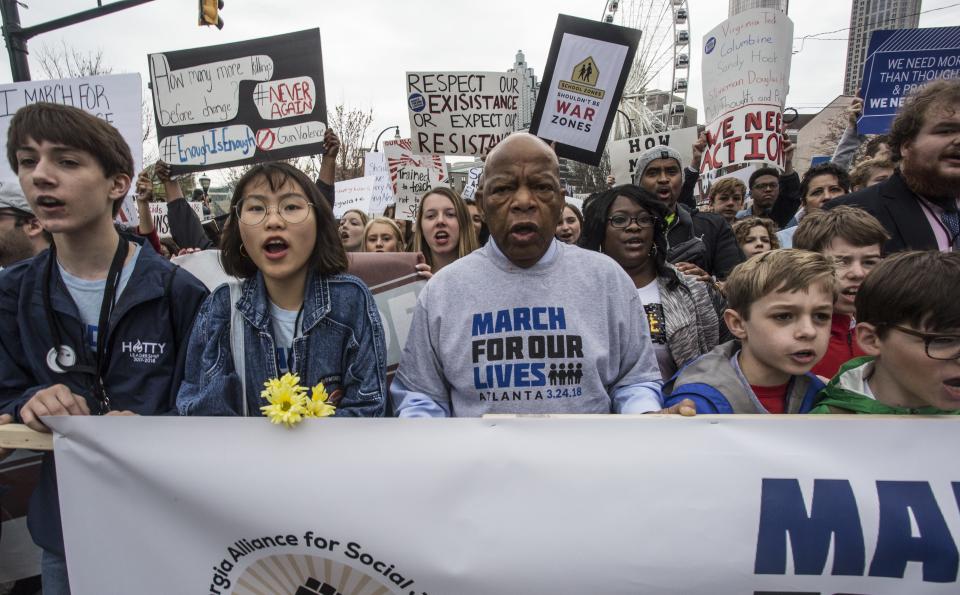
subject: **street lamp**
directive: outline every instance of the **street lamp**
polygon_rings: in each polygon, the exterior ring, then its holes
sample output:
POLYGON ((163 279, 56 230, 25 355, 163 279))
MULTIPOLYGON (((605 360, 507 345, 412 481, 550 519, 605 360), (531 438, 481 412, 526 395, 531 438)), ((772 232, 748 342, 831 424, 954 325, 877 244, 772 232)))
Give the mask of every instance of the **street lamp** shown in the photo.
POLYGON ((394 138, 396 140, 400 140, 399 126, 389 126, 380 132, 377 137, 374 144, 373 151, 376 152, 378 151, 377 147, 382 134, 391 129, 395 129, 396 130, 394 138))
POLYGON ((617 112, 624 116, 627 122, 628 130, 628 134, 630 137, 634 137, 633 136, 632 124, 630 118, 623 110, 617 108, 617 112))

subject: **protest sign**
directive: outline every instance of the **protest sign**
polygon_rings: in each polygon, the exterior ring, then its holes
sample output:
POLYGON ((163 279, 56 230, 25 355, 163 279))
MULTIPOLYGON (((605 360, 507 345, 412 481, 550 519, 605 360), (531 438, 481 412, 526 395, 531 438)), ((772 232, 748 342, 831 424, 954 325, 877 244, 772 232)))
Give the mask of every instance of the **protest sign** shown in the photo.
MULTIPOLYGON (((171 236, 168 218, 168 206, 166 202, 150 202, 149 206, 154 225, 160 238, 167 238, 171 236)), ((200 201, 188 201, 188 203, 194 211, 199 219, 202 221, 206 218, 203 211, 203 203, 200 201)))
POLYGON ((485 155, 516 127, 520 97, 519 78, 515 73, 483 72, 407 72, 407 93, 413 150, 419 154, 439 154, 477 156, 485 155))
POLYGON ((376 183, 376 176, 366 176, 364 177, 335 182, 335 194, 336 198, 333 209, 334 218, 340 219, 347 211, 355 210, 365 214, 369 214, 373 193, 373 188, 376 183))
POLYGON ((861 94, 864 100, 864 109, 857 125, 857 131, 861 134, 882 134, 888 132, 896 113, 911 92, 933 80, 960 78, 960 27, 888 30, 877 30, 872 33, 864 66, 861 94))
POLYGON ((435 175, 439 181, 446 181, 447 177, 444 159, 440 154, 415 154, 412 149, 411 139, 399 139, 384 142, 383 147, 395 195, 398 188, 397 181, 399 169, 405 167, 427 167, 435 170, 435 175))
POLYGON ((640 30, 559 14, 529 132, 547 141, 556 141, 556 155, 598 166, 628 76, 641 34, 640 30))
POLYGON ((435 169, 427 167, 405 167, 398 170, 397 183, 395 218, 399 220, 416 221, 421 199, 430 189, 441 184, 435 169))
POLYGON ((392 183, 385 153, 376 151, 369 151, 365 153, 364 166, 364 177, 373 176, 375 181, 372 191, 372 195, 370 207, 370 213, 374 215, 380 215, 384 213, 385 208, 395 202, 392 183))
MULTIPOLYGON (((118 219, 122 223, 136 225, 139 218, 133 198, 136 177, 143 166, 142 93, 140 74, 128 74, 93 76, 78 78, 19 82, 0 85, 0 138, 5 145, 11 118, 20 107, 40 102, 54 103, 79 108, 113 125, 120 133, 130 148, 134 164, 133 182, 118 219)), ((18 178, 5 158, 0 163, 0 184, 19 184, 18 178)))
POLYGON ((565 199, 566 204, 572 205, 582 212, 583 208, 583 203, 584 199, 571 196, 566 196, 565 199))
POLYGON ((781 129, 783 107, 788 90, 794 25, 782 11, 760 8, 746 11, 731 17, 705 35, 702 58, 703 93, 707 140, 707 145, 700 168, 701 173, 744 163, 768 164, 782 168, 784 164, 781 129))
POLYGON ((327 117, 319 29, 304 31, 242 42, 149 55, 149 65, 160 156, 175 174, 268 161, 322 153, 327 117))
POLYGON ((468 169, 468 177, 463 191, 461 195, 465 200, 474 199, 479 186, 479 181, 483 170, 482 166, 468 169))
POLYGON ((706 416, 691 418, 642 415, 440 420, 309 419, 291 430, 270 424, 266 419, 60 416, 48 418, 54 437, 68 573, 74 593, 187 593, 234 594, 318 592, 324 583, 343 593, 487 595, 491 593, 626 594, 739 593, 854 593, 923 595, 956 591, 960 514, 954 452, 960 447, 959 420, 879 416, 706 416), (405 502, 430 502, 429 506, 392 507, 385 498, 400 486, 405 502), (163 449, 144 436, 163 437, 163 449), (653 456, 670 443, 670 456, 653 456), (176 552, 176 573, 169 570, 172 552, 176 552), (305 471, 305 456, 319 464, 305 471))
POLYGON ((684 167, 689 166, 692 158, 692 145, 697 141, 698 135, 696 126, 681 129, 671 130, 658 133, 619 140, 611 141, 608 146, 611 165, 611 173, 615 178, 617 185, 631 183, 639 155, 649 149, 661 145, 671 147, 680 153, 684 167))

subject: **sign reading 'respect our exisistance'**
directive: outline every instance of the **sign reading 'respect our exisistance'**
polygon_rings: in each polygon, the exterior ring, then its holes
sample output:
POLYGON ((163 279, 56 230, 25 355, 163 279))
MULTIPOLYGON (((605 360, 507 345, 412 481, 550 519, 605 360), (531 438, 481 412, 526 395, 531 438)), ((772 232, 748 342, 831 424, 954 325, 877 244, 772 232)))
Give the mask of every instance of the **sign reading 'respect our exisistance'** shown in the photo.
POLYGON ((485 155, 517 126, 519 95, 519 77, 513 73, 485 72, 407 72, 406 77, 408 102, 413 149, 416 154, 439 154, 473 156, 485 155))
POLYGON ((708 146, 704 153, 700 168, 702 173, 742 163, 770 164, 782 168, 784 164, 782 140, 782 113, 788 89, 793 37, 793 24, 783 12, 771 9, 752 9, 729 18, 704 36, 702 59, 703 95, 708 146))

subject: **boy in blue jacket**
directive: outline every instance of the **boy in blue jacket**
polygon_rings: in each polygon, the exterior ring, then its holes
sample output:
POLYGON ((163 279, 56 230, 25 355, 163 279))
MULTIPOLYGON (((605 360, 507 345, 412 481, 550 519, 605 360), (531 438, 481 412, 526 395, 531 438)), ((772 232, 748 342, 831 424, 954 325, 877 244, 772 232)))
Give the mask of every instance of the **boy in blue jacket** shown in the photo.
POLYGON ((667 407, 684 399, 692 399, 698 413, 805 413, 812 408, 816 394, 825 385, 809 371, 824 356, 829 338, 836 283, 833 264, 821 254, 791 249, 780 249, 757 255, 735 268, 725 283, 728 306, 723 318, 736 340, 720 345, 679 371, 664 387, 667 407))
MULTIPOLYGON (((48 431, 41 417, 51 415, 127 414, 152 415, 175 413, 175 398, 184 370, 186 347, 193 319, 208 291, 198 280, 158 256, 144 240, 118 234, 112 224, 135 173, 130 149, 115 127, 79 109, 41 102, 19 109, 10 122, 7 141, 7 158, 37 219, 54 238, 51 248, 0 273, 0 411, 38 431, 48 431)), ((41 571, 45 594, 69 593, 52 452, 46 455, 28 513, 28 526, 35 542, 43 549, 41 571)))

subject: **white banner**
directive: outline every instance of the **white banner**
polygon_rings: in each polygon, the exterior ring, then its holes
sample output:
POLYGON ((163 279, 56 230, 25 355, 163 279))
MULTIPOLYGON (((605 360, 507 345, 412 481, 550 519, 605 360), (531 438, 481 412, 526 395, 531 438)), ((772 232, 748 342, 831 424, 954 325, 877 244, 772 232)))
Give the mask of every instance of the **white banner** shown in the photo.
POLYGON ((684 167, 689 166, 692 159, 692 145, 697 141, 698 135, 696 126, 681 129, 671 130, 653 134, 614 141, 608 144, 612 172, 618 185, 631 183, 639 155, 649 149, 661 145, 671 147, 680 153, 684 167))
MULTIPOLYGON (((149 206, 152 218, 158 234, 162 238, 172 237, 171 235, 168 217, 168 206, 166 202, 150 202, 149 206)), ((206 218, 203 212, 203 203, 199 201, 188 201, 188 203, 197 215, 202 222, 206 218)))
POLYGON ((498 143, 516 128, 520 96, 518 75, 511 73, 489 72, 407 72, 406 76, 408 105, 413 149, 418 154, 439 154, 477 156, 485 155, 498 143))
POLYGON ((853 593, 924 595, 957 591, 957 538, 960 532, 955 454, 960 448, 959 420, 865 416, 844 419, 797 416, 707 416, 692 418, 637 417, 419 420, 311 418, 291 430, 257 419, 138 417, 52 417, 66 552, 72 590, 77 593, 212 594, 303 593, 454 595, 524 594, 853 593))
MULTIPOLYGON (((0 85, 0 140, 5 148, 11 118, 20 107, 41 102, 46 102, 77 107, 104 120, 116 128, 130 147, 134 168, 130 193, 125 199, 118 221, 135 226, 139 219, 137 209, 132 196, 135 191, 136 178, 143 166, 142 91, 140 75, 136 73, 95 76, 79 78, 19 82, 0 85)), ((0 159, 0 184, 19 184, 17 176, 10 167, 6 159, 0 159)))
POLYGON ((782 111, 788 90, 793 39, 793 23, 783 12, 771 9, 753 9, 731 17, 705 35, 702 58, 703 97, 708 143, 701 166, 701 173, 742 163, 768 163, 782 168, 784 163, 781 137, 782 111))

